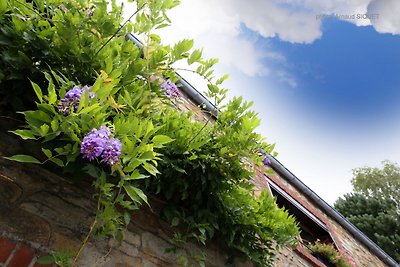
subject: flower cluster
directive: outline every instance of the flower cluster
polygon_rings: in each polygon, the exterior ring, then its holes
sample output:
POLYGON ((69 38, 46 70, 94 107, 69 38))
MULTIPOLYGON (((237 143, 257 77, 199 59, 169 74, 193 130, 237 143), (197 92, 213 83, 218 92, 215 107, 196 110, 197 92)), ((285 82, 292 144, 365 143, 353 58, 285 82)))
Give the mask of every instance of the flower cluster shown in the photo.
MULTIPOLYGON (((80 87, 75 85, 74 87, 67 92, 61 101, 59 105, 59 110, 62 114, 66 116, 70 114, 72 108, 76 111, 77 111, 82 94, 86 91, 90 91, 91 87, 85 86, 81 88, 80 87)), ((92 98, 94 97, 94 93, 90 92, 89 93, 89 97, 92 98)))
POLYGON ((98 157, 101 157, 101 162, 105 163, 106 165, 111 166, 117 163, 119 155, 121 154, 122 146, 121 142, 115 138, 111 138, 111 132, 109 128, 105 126, 101 126, 99 130, 93 129, 83 138, 80 151, 84 158, 86 158, 91 161, 98 157))
POLYGON ((175 84, 169 79, 167 79, 164 83, 159 86, 164 90, 167 97, 170 98, 174 98, 180 96, 181 94, 179 90, 175 84))
POLYGON ((265 166, 270 166, 271 165, 271 161, 268 157, 264 157, 266 158, 263 158, 262 162, 264 165, 265 166))

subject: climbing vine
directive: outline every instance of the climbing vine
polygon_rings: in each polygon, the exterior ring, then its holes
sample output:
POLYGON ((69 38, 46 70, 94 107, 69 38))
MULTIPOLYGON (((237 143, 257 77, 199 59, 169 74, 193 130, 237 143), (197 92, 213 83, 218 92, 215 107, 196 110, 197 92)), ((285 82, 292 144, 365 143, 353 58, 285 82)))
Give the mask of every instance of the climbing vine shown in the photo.
POLYGON ((121 8, 113 0, 110 4, 105 1, 13 0, 7 1, 1 0, 0 9, 0 54, 0 108, 10 116, 23 116, 27 125, 12 132, 25 140, 34 140, 41 147, 38 155, 10 155, 7 159, 55 167, 79 176, 83 171, 93 177, 98 201, 96 216, 87 236, 73 259, 63 261, 65 265, 74 265, 88 240, 92 235, 113 237, 121 241, 123 231, 131 220, 131 211, 139 208, 142 204, 149 205, 146 195, 151 194, 165 200, 167 204, 162 212, 162 217, 180 230, 175 237, 175 241, 197 241, 205 246, 213 237, 261 266, 271 266, 274 254, 281 246, 295 243, 298 230, 295 220, 276 205, 273 198, 266 191, 256 196, 251 181, 253 164, 262 166, 263 152, 273 153, 273 145, 268 144, 255 130, 259 123, 257 114, 250 110, 251 104, 239 97, 221 105, 228 91, 220 86, 228 76, 214 77, 212 68, 217 63, 216 59, 204 59, 201 50, 193 48, 193 41, 184 39, 171 46, 162 44, 160 37, 153 33, 155 29, 168 26, 167 11, 180 3, 176 0, 135 0, 137 8, 129 20, 123 21, 121 8), (193 71, 206 80, 208 85, 207 97, 213 101, 220 114, 214 122, 210 113, 206 123, 197 122, 190 112, 179 112, 176 106, 180 106, 181 96, 174 64, 182 60, 195 67, 193 71), (143 48, 125 39, 131 32, 143 40, 143 48))

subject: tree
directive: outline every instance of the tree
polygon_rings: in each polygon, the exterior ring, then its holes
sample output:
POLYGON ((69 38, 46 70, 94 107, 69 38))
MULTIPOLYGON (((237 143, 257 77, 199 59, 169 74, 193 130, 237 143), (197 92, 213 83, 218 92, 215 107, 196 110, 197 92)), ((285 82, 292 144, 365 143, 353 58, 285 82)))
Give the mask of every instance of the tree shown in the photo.
POLYGON ((385 161, 382 169, 366 167, 353 170, 354 176, 352 180, 354 193, 346 194, 335 202, 334 207, 376 243, 392 257, 397 261, 400 261, 400 216, 399 203, 400 181, 400 168, 397 164, 385 161))
POLYGON ((396 205, 399 212, 400 210, 400 167, 398 164, 387 161, 382 161, 383 167, 382 169, 369 167, 359 168, 353 170, 353 176, 352 183, 355 192, 359 192, 365 196, 373 197, 377 197, 385 199, 389 199, 393 201, 396 205))

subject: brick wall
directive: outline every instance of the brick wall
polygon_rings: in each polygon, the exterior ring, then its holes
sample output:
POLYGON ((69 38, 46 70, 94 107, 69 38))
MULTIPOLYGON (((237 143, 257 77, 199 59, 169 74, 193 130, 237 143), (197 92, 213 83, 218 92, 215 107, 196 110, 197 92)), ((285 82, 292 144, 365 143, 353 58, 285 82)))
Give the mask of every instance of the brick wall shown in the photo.
POLYGON ((24 240, 23 242, 15 241, 16 237, 5 236, 4 232, 2 237, 0 235, 0 266, 15 267, 31 266, 36 267, 53 267, 53 264, 41 264, 37 262, 38 257, 47 256, 49 255, 38 249, 33 245, 32 247, 26 245, 24 240))

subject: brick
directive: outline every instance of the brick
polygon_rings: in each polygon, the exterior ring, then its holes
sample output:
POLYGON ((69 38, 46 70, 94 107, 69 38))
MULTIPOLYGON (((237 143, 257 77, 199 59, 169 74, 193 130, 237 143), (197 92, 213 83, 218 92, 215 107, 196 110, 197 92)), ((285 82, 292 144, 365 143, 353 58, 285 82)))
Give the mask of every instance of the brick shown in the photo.
POLYGON ((17 244, 12 243, 12 242, 1 237, 0 238, 0 263, 5 263, 14 249, 16 245, 17 244))
POLYGON ((8 267, 28 267, 34 257, 35 254, 33 250, 22 245, 23 246, 19 247, 16 253, 8 265, 8 267))

